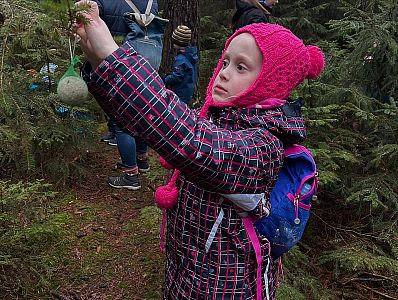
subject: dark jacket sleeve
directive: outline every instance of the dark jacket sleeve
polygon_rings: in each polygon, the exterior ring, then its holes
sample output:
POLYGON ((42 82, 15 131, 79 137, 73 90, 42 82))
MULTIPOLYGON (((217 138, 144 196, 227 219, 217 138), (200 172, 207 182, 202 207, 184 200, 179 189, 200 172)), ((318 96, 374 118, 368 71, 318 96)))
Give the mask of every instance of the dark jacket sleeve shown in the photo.
POLYGON ((269 21, 267 16, 262 12, 258 10, 254 11, 249 16, 248 23, 244 25, 246 25, 254 23, 268 23, 269 21))
POLYGON ((283 149, 281 141, 264 128, 256 128, 234 131, 217 127, 208 120, 198 117, 195 112, 179 101, 177 96, 171 91, 166 89, 160 77, 143 57, 137 54, 127 41, 124 45, 104 60, 94 72, 86 73, 84 77, 88 82, 90 91, 107 114, 113 116, 128 132, 138 132, 145 140, 147 144, 183 173, 186 178, 217 193, 258 193, 268 189, 275 179, 282 163, 283 149))
POLYGON ((172 86, 183 81, 185 75, 189 72, 189 68, 187 64, 181 59, 177 56, 173 64, 172 71, 165 77, 164 81, 167 87, 172 86))

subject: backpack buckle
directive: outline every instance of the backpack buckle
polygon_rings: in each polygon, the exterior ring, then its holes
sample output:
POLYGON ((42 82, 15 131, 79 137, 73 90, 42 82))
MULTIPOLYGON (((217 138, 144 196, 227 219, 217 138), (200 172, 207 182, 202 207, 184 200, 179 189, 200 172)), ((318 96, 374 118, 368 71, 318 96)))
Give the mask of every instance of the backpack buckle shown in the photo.
POLYGON ((298 215, 298 211, 299 205, 300 195, 297 195, 294 200, 295 212, 295 216, 294 223, 297 225, 299 225, 301 221, 300 220, 298 215))

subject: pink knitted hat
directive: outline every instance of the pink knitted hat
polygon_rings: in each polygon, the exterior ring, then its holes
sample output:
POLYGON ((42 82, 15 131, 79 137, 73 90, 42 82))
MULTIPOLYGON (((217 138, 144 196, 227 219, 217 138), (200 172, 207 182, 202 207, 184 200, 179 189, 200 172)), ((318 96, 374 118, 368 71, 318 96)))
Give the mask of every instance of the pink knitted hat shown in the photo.
MULTIPOLYGON (((209 106, 227 107, 225 106, 242 107, 250 107, 275 108, 283 105, 293 90, 307 78, 312 79, 316 78, 324 69, 325 61, 322 51, 317 46, 305 46, 304 43, 289 30, 279 25, 259 23, 245 26, 234 33, 226 42, 224 50, 207 88, 206 99, 200 113, 200 117, 206 117, 209 106), (227 102, 214 102, 212 95, 214 82, 222 67, 225 53, 232 39, 238 35, 245 32, 250 33, 254 38, 262 54, 262 68, 259 75, 252 85, 245 91, 241 94, 227 102)), ((180 170, 176 170, 167 186, 160 186, 155 193, 155 201, 159 207, 168 208, 172 207, 177 201, 178 193, 176 182, 180 174, 180 170)))
POLYGON ((226 42, 224 50, 207 88, 205 106, 219 106, 249 107, 261 103, 261 107, 268 108, 282 106, 293 90, 307 78, 312 79, 316 78, 323 70, 325 63, 324 55, 320 49, 316 46, 305 46, 302 40, 297 37, 289 30, 279 25, 259 23, 245 26, 236 31, 226 42), (225 53, 232 39, 244 32, 250 33, 254 38, 263 56, 262 68, 258 77, 250 87, 246 91, 227 102, 213 102, 212 93, 214 82, 222 67, 225 53))

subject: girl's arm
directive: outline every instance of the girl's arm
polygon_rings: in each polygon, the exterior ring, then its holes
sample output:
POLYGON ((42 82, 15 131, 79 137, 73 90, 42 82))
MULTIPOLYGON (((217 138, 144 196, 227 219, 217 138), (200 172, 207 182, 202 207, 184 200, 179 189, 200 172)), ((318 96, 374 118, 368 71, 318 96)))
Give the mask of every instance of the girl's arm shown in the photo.
POLYGON ((166 89, 159 75, 142 56, 137 54, 127 41, 126 43, 101 62, 95 71, 85 75, 90 90, 106 113, 116 118, 119 124, 132 133, 137 133, 142 136, 146 143, 176 168, 180 170, 187 179, 219 193, 255 193, 262 192, 270 186, 276 177, 282 162, 283 147, 279 139, 263 128, 234 131, 218 128, 208 120, 199 117, 183 103, 179 101, 177 96, 171 91, 166 89))

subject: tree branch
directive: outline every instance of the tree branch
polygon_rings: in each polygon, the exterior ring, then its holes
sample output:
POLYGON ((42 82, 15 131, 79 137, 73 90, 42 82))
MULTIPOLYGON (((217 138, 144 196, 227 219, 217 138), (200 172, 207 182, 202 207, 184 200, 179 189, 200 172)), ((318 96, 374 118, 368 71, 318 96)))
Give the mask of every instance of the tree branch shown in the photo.
POLYGON ((347 229, 339 227, 334 226, 330 224, 325 221, 319 216, 313 212, 312 213, 312 214, 328 227, 333 229, 337 231, 340 231, 352 233, 356 235, 366 237, 375 239, 380 240, 388 240, 388 238, 384 238, 378 237, 368 233, 361 233, 351 229, 347 229))
POLYGON ((364 288, 376 294, 386 298, 389 299, 394 300, 398 300, 398 298, 394 297, 382 292, 376 290, 365 285, 359 284, 357 284, 359 287, 364 288))

